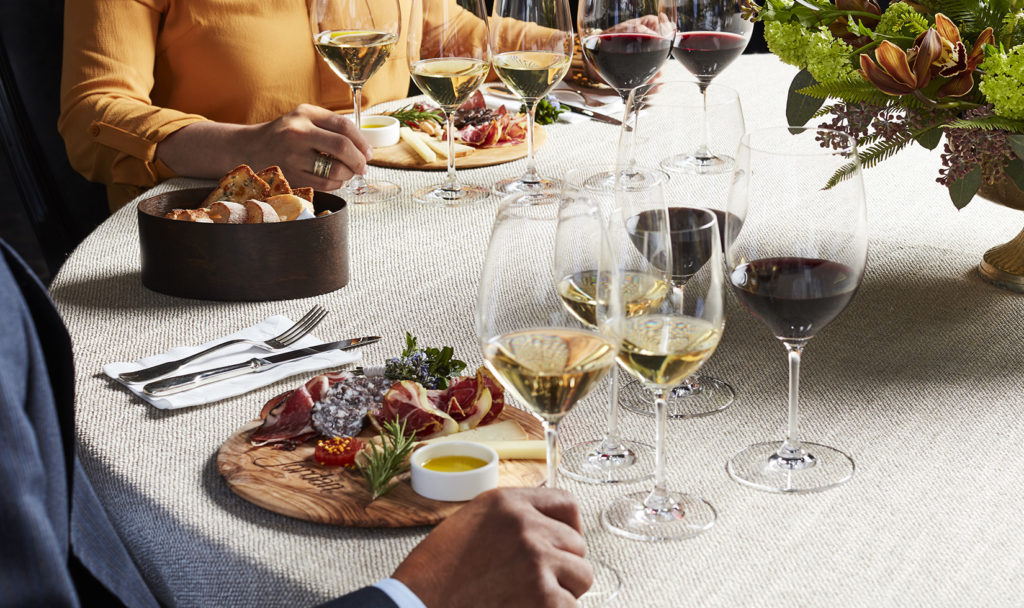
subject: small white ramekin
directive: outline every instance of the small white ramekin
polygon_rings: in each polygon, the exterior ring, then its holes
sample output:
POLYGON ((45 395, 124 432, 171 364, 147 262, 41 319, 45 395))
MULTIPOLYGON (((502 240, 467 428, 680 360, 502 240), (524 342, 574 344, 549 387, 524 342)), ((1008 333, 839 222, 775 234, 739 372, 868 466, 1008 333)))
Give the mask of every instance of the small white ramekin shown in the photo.
POLYGON ((390 116, 378 115, 363 116, 360 121, 361 125, 360 132, 373 147, 384 147, 393 145, 398 143, 399 139, 399 131, 400 125, 398 120, 390 116))
POLYGON ((446 441, 421 447, 412 454, 410 461, 412 488, 419 494, 427 498, 442 501, 467 501, 487 490, 497 487, 499 458, 494 449, 484 445, 467 441, 446 441), (430 470, 423 467, 424 463, 432 458, 452 455, 470 456, 485 461, 485 465, 476 469, 460 472, 442 472, 430 470))

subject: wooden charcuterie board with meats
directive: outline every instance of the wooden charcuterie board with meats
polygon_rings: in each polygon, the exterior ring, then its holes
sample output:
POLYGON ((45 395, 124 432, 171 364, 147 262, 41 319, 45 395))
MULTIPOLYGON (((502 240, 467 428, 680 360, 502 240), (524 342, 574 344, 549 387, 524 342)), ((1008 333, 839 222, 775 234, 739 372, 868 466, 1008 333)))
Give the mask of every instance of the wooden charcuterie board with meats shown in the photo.
MULTIPOLYGON (((370 164, 389 168, 427 170, 447 170, 447 159, 440 157, 429 163, 425 162, 408 146, 402 141, 395 145, 374 149, 370 164)), ((521 143, 477 149, 467 155, 456 158, 455 165, 457 169, 465 169, 496 165, 525 158, 527 154, 527 143, 521 143)), ((542 127, 534 125, 534 144, 536 150, 546 141, 546 133, 542 127)))

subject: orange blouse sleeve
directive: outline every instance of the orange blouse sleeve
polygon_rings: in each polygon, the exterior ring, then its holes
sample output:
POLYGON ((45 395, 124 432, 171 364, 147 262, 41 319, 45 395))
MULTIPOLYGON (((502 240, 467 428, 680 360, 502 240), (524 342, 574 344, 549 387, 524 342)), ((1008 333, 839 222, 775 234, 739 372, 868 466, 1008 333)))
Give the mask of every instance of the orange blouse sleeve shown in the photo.
POLYGON ((59 128, 72 166, 90 180, 112 185, 151 186, 163 179, 174 176, 173 172, 155 158, 156 145, 173 132, 204 117, 152 105, 150 95, 154 82, 154 63, 160 22, 168 0, 66 0, 64 20, 65 24, 59 128))

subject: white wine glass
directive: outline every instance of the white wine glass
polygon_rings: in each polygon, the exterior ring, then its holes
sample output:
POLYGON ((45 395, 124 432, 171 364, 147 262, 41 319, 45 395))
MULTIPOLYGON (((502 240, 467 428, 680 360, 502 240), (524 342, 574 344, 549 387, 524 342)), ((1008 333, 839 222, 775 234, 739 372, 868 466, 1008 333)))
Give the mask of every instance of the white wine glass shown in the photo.
POLYGON ((798 428, 801 355, 809 341, 846 309, 864 275, 867 253, 865 194, 854 138, 840 132, 806 127, 754 130, 742 137, 727 207, 729 221, 742 221, 742 230, 734 231, 727 227, 726 265, 732 289, 738 300, 780 340, 786 349, 789 365, 788 422, 785 441, 760 442, 739 452, 728 461, 727 471, 734 480, 759 490, 788 493, 814 492, 832 488, 852 479, 855 467, 852 458, 836 448, 801 440, 798 428), (843 173, 846 179, 833 179, 843 173))
POLYGON ((705 101, 704 110, 701 114, 701 138, 696 150, 673 158, 666 169, 690 173, 719 173, 732 171, 734 160, 731 156, 716 154, 712 149, 710 130, 714 128, 717 138, 718 125, 708 111, 707 105, 709 101, 708 86, 717 75, 742 54, 750 41, 754 23, 743 16, 743 2, 739 0, 673 0, 675 4, 676 32, 672 50, 673 57, 696 77, 705 101))
MULTIPOLYGON (((611 384, 607 406, 605 432, 601 438, 582 442, 565 449, 560 458, 560 472, 580 482, 600 484, 634 482, 648 479, 653 475, 654 448, 646 443, 623 437, 619 431, 619 397, 622 372, 614 367, 610 373, 611 384)), ((593 325, 596 302, 600 289, 608 289, 609 273, 596 273, 597 262, 591 257, 579 255, 571 245, 587 241, 585 228, 566 225, 559 233, 559 238, 565 240, 566 244, 559 243, 555 274, 564 277, 559 284, 559 293, 563 302, 583 324, 593 325)), ((562 200, 576 198, 592 201, 600 210, 605 223, 615 210, 615 188, 591 183, 591 176, 615 170, 614 165, 596 164, 576 168, 565 174, 562 200)), ((649 307, 658 305, 669 293, 669 283, 648 273, 634 273, 627 271, 619 279, 623 284, 621 305, 625 316, 632 316, 649 307)))
POLYGON ((413 0, 408 35, 408 58, 412 80, 422 92, 439 105, 444 115, 448 154, 446 179, 442 183, 417 190, 413 195, 414 201, 430 205, 452 207, 478 202, 490 196, 490 190, 482 186, 462 183, 457 180, 455 166, 453 112, 478 90, 489 72, 491 60, 485 0, 461 0, 457 2, 429 2, 425 0, 413 0))
POLYGON ((527 165, 525 174, 519 177, 500 180, 494 184, 493 191, 500 195, 523 193, 538 197, 558 195, 561 183, 538 173, 534 153, 535 112, 538 101, 543 98, 563 79, 571 64, 574 45, 572 18, 568 0, 495 0, 490 23, 492 66, 501 80, 527 107, 527 165))
POLYGON ((616 193, 618 211, 609 227, 609 235, 621 273, 643 274, 668 283, 678 276, 686 276, 685 287, 677 287, 656 306, 652 306, 624 319, 618 363, 627 371, 643 382, 652 393, 656 411, 655 472, 654 487, 648 492, 637 492, 618 498, 602 510, 603 525, 613 533, 632 539, 646 541, 681 539, 698 535, 711 528, 717 519, 715 508, 702 498, 668 489, 666 482, 667 451, 666 438, 667 416, 666 392, 697 370, 715 352, 724 328, 724 299, 722 254, 716 216, 707 210, 695 209, 680 222, 665 208, 661 184, 654 184, 645 191, 619 188, 616 193))
MULTIPOLYGON (((314 46, 319 54, 336 75, 351 87, 353 100, 353 119, 357 132, 361 125, 362 87, 387 60, 399 38, 402 18, 398 0, 379 0, 365 5, 347 0, 316 0, 315 9, 311 13, 314 46)), ((359 173, 350 178, 341 191, 346 199, 357 204, 375 203, 391 199, 398 195, 401 189, 398 185, 387 181, 363 178, 359 173)))
MULTIPOLYGON (((585 229, 586 243, 573 250, 597 262, 597 270, 604 272, 609 265, 606 241, 591 234, 604 235, 604 224, 598 210, 586 201, 574 199, 561 203, 556 196, 531 205, 529 196, 515 195, 504 198, 498 209, 491 234, 479 284, 476 311, 476 331, 485 364, 506 389, 543 423, 547 447, 547 487, 557 488, 558 452, 558 427, 564 416, 604 378, 614 364, 618 349, 617 298, 602 298, 594 310, 595 324, 583 326, 561 301, 557 286, 562 277, 556 272, 556 242, 565 247, 566 240, 556 238, 560 229, 585 229)), ((595 606, 617 594, 622 582, 615 570, 593 561, 596 582, 581 601, 595 606)))
POLYGON ((639 104, 628 104, 629 96, 640 97, 650 88, 648 84, 669 57, 675 30, 674 8, 670 0, 586 0, 578 4, 578 28, 584 58, 606 83, 616 91, 627 105, 620 133, 617 162, 621 176, 612 173, 593 176, 592 183, 602 181, 607 188, 618 182, 619 187, 646 188, 650 183, 664 179, 662 172, 639 168, 636 161, 636 133, 639 116, 639 104))

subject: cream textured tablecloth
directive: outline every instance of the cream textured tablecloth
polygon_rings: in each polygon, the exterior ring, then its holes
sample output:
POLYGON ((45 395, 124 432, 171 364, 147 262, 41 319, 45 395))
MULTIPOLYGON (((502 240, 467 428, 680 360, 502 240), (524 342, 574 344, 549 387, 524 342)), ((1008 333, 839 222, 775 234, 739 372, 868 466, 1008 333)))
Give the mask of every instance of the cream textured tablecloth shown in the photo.
MULTIPOLYGON (((617 494, 645 486, 602 487, 563 482, 581 501, 590 552, 625 572, 621 606, 1018 606, 1024 604, 1024 448, 1024 346, 1024 298, 986 285, 974 270, 984 250, 1013 237, 1024 225, 1024 214, 979 199, 958 213, 937 183, 938 154, 914 147, 866 173, 871 249, 864 284, 848 310, 808 347, 803 363, 803 436, 843 448, 857 461, 854 481, 824 494, 773 496, 741 487, 726 476, 726 458, 753 441, 780 437, 784 423, 787 371, 782 346, 731 298, 726 337, 705 370, 731 381, 738 393, 736 405, 717 416, 670 422, 669 483, 707 497, 719 511, 718 525, 696 540, 649 544, 620 539, 601 529, 598 509, 617 494)), ((233 431, 256 415, 265 400, 300 380, 283 381, 245 396, 182 411, 156 411, 101 375, 102 364, 162 352, 176 345, 201 343, 277 313, 298 316, 317 301, 333 311, 317 331, 326 338, 379 333, 385 340, 364 353, 368 361, 401 351, 406 329, 429 345, 451 344, 472 367, 481 363, 472 324, 477 278, 498 198, 470 208, 438 209, 418 206, 407 195, 395 203, 350 208, 351 283, 335 293, 306 300, 260 303, 212 303, 175 298, 148 291, 140 283, 135 206, 128 206, 108 220, 75 251, 53 283, 51 291, 72 333, 77 363, 78 431, 84 464, 117 528, 162 601, 177 606, 292 606, 312 604, 386 576, 428 529, 355 529, 308 523, 265 511, 232 494, 215 468, 217 448, 233 431)), ((770 56, 745 56, 718 79, 741 92, 748 128, 780 123, 792 70, 770 56)), ((612 126, 590 123, 548 127, 548 140, 536 155, 543 170, 556 175, 583 161, 611 160, 618 130, 612 126)), ((573 411, 562 426, 563 446, 600 435, 603 418, 600 401, 591 398, 573 411)), ((401 183, 407 194, 441 174, 373 169, 373 173, 401 183)), ((652 439, 653 420, 624 411, 621 422, 625 436, 652 439)), ((522 171, 523 162, 459 173, 483 184, 522 171)), ((195 183, 176 180, 153 189, 154 193, 195 183)))

